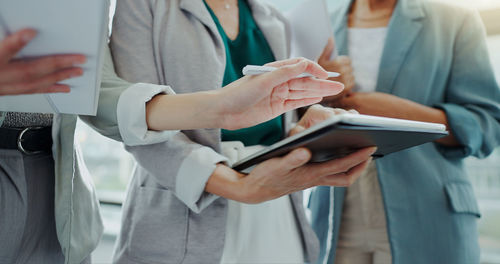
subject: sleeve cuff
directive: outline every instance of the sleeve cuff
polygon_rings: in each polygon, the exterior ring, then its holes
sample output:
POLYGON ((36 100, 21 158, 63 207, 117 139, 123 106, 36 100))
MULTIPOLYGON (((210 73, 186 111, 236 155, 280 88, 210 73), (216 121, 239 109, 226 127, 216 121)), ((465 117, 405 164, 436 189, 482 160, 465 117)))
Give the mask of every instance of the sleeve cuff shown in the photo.
POLYGON ((147 126, 146 119, 146 103, 150 101, 153 97, 159 94, 175 94, 171 87, 151 84, 139 83, 131 86, 124 91, 120 96, 117 107, 117 117, 119 130, 125 145, 133 146, 153 144, 165 141, 178 131, 177 130, 161 131, 150 131, 147 126))
POLYGON ((209 147, 201 147, 191 152, 182 163, 177 174, 176 185, 176 191, 177 197, 193 211, 196 213, 200 213, 203 209, 207 207, 215 200, 220 197, 212 194, 205 192, 205 187, 208 180, 214 171, 218 163, 226 162, 227 158, 219 154, 209 147))
POLYGON ((481 147, 482 141, 481 129, 478 129, 479 125, 476 119, 471 115, 473 114, 463 107, 453 104, 443 104, 436 107, 445 111, 448 121, 450 131, 462 146, 460 147, 448 147, 440 146, 439 149, 444 156, 448 158, 464 158, 470 156, 481 147))

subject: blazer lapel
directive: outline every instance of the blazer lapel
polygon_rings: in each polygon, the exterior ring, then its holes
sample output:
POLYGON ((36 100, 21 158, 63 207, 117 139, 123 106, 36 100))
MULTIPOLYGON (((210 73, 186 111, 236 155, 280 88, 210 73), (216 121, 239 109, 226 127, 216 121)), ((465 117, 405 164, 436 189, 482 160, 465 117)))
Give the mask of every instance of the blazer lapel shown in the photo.
POLYGON ((339 55, 348 56, 348 34, 347 36, 348 28, 348 16, 349 12, 352 2, 350 1, 342 1, 339 3, 341 5, 337 12, 333 12, 331 16, 331 21, 334 26, 335 46, 337 49, 339 55))
POLYGON ((214 35, 219 36, 219 33, 217 27, 205 5, 202 0, 181 0, 180 5, 180 9, 191 14, 208 28, 209 28, 214 35))
POLYGON ((420 0, 399 0, 394 13, 389 25, 389 28, 383 53, 379 68, 380 68, 377 82, 376 91, 390 93, 393 91, 393 86, 400 69, 404 62, 408 53, 420 32, 422 28, 422 20, 425 16, 420 0))

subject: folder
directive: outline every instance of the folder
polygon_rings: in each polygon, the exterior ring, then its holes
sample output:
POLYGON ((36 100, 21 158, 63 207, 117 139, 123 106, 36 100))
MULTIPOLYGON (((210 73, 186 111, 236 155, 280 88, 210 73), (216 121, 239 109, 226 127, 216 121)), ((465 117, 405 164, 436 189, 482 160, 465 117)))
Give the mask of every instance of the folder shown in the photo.
POLYGON ((0 111, 50 113, 61 113, 91 115, 96 115, 99 94, 101 70, 102 64, 102 56, 107 40, 107 32, 109 12, 109 1, 105 0, 6 0, 0 2, 0 39, 4 39, 7 35, 24 28, 32 28, 38 31, 37 37, 21 51, 17 58, 34 58, 42 56, 57 54, 83 54, 87 56, 87 62, 81 67, 85 70, 83 76, 62 82, 71 87, 71 92, 67 94, 40 94, 30 95, 0 96, 0 111))
POLYGON ((377 146, 377 151, 373 154, 373 158, 380 158, 395 152, 437 140, 448 135, 446 128, 443 124, 431 123, 374 116, 350 114, 340 114, 333 117, 292 136, 282 140, 235 163, 232 167, 238 171, 244 171, 262 162, 272 158, 283 156, 295 149, 302 147, 309 149, 312 153, 311 162, 322 162, 343 157, 363 148, 377 146))

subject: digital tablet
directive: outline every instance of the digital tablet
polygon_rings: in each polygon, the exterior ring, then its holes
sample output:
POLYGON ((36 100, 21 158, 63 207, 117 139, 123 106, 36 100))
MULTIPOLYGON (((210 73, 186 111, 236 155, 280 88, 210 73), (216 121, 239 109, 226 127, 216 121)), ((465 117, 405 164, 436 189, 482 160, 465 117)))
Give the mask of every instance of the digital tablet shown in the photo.
POLYGON ((345 113, 333 117, 292 136, 282 140, 268 147, 237 162, 233 165, 233 169, 240 171, 244 170, 271 158, 282 156, 297 148, 304 147, 308 149, 312 152, 311 162, 322 162, 345 156, 365 147, 376 146, 378 150, 373 154, 374 158, 379 158, 391 153, 433 141, 440 138, 448 135, 445 125, 441 124, 413 121, 407 120, 345 113))

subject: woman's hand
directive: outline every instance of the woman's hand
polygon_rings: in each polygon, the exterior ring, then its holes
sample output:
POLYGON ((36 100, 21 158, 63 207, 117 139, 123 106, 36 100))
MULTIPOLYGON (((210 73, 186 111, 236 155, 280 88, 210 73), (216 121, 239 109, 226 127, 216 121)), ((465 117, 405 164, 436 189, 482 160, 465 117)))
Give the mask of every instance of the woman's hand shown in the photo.
POLYGON ((353 72, 352 64, 350 58, 347 56, 338 56, 332 60, 330 59, 335 49, 335 46, 333 38, 330 38, 321 55, 318 60, 319 65, 323 67, 327 71, 334 72, 338 72, 342 75, 336 78, 332 78, 329 80, 337 81, 344 84, 344 91, 337 95, 330 96, 323 98, 322 104, 333 107, 335 102, 343 98, 351 92, 355 85, 355 78, 353 72))
POLYGON ((320 102, 323 97, 338 94, 343 90, 343 85, 337 82, 325 80, 328 77, 326 71, 317 64, 311 61, 301 58, 270 63, 266 66, 280 67, 275 71, 257 76, 245 77, 217 91, 219 94, 217 105, 221 107, 217 110, 222 117, 220 127, 228 129, 237 129, 252 126, 266 121, 276 117, 288 111, 320 102), (306 72, 311 74, 317 78, 295 78, 300 74, 306 72))
POLYGON ((303 148, 295 150, 283 157, 270 159, 260 164, 252 170, 250 174, 246 175, 239 173, 222 164, 218 165, 215 171, 208 181, 205 190, 209 192, 226 198, 245 203, 259 203, 278 198, 282 196, 316 186, 349 186, 357 179, 366 168, 371 160, 371 156, 376 150, 375 146, 361 150, 342 158, 320 163, 306 163, 311 159, 311 154, 308 150, 303 148))
POLYGON ((341 100, 337 101, 335 105, 342 108, 349 109, 354 109, 363 114, 397 118, 412 119, 411 110, 416 103, 390 94, 377 92, 365 93, 361 92, 352 93, 341 100))
POLYGON ((246 76, 218 90, 186 94, 170 95, 158 95, 148 102, 146 108, 147 127, 152 130, 180 130, 210 128, 238 129, 252 126, 265 122, 291 110, 320 102, 323 97, 338 94, 343 90, 343 84, 333 81, 326 80, 327 72, 316 63, 302 58, 297 58, 271 63, 266 66, 278 67, 275 71, 256 76, 246 76), (317 78, 295 78, 302 73, 309 73, 317 78))
POLYGON ((21 51, 36 35, 36 31, 29 29, 25 29, 10 35, 0 42, 0 95, 14 95, 40 93, 66 93, 70 91, 69 86, 57 83, 67 79, 83 75, 83 70, 75 66, 85 63, 86 59, 83 55, 60 55, 50 56, 29 60, 18 60, 14 59, 15 55, 21 51))
MULTIPOLYGON (((386 93, 374 92, 370 93, 352 93, 338 102, 337 106, 347 109, 354 109, 363 114, 378 116, 404 119, 427 122, 438 123, 444 124, 449 128, 446 113, 442 110, 424 105, 386 93)), ((454 136, 451 130, 449 131, 450 135, 446 137, 436 140, 437 143, 450 147, 459 146, 460 144, 454 136)))
POLYGON ((354 110, 349 110, 349 111, 339 108, 335 108, 325 107, 321 105, 317 104, 308 108, 306 112, 296 125, 296 126, 289 131, 289 137, 311 127, 328 119, 338 114, 348 113, 352 113, 357 114, 358 112, 354 110))

